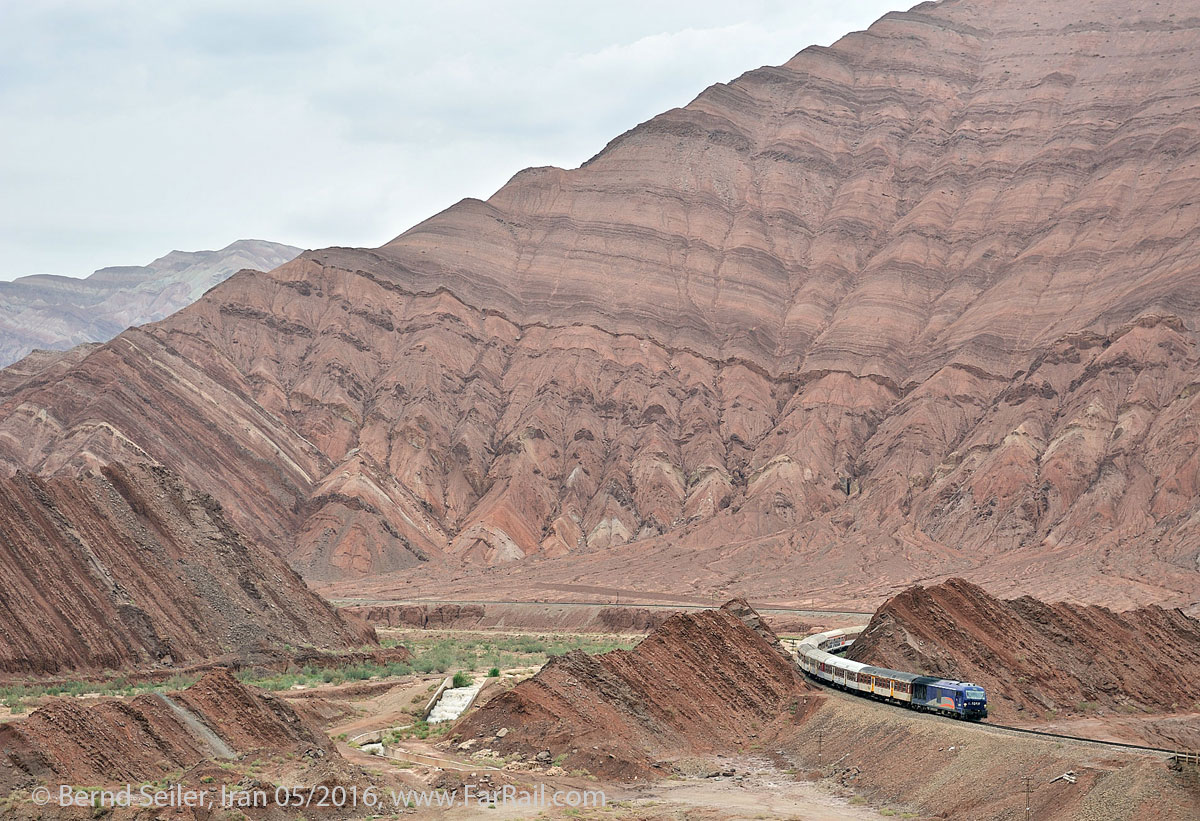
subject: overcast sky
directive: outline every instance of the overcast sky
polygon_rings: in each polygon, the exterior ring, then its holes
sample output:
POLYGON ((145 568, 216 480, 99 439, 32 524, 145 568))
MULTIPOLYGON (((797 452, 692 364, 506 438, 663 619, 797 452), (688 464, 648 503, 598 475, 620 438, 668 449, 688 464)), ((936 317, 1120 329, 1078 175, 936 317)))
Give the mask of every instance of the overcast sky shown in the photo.
POLYGON ((809 44, 827 44, 908 3, 883 0, 669 0, 439 2, 258 0, 233 2, 0 0, 0 280, 43 271, 78 276, 108 264, 143 264, 172 249, 219 248, 238 238, 263 238, 306 247, 380 245, 416 222, 466 196, 487 197, 524 166, 577 166, 619 133, 666 109, 687 103, 705 87, 762 65, 782 63, 809 44))

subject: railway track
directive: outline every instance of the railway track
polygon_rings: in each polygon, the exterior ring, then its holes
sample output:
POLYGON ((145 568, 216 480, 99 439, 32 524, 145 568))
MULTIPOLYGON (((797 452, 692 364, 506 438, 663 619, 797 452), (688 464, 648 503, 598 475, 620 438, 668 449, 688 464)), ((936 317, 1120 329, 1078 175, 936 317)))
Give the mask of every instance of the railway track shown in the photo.
POLYGON ((1164 754, 1172 757, 1183 754, 1182 751, 1135 744, 1124 742, 1108 741, 1064 734, 998 724, 982 721, 977 722, 978 726, 1004 730, 1018 733, 1091 744, 1164 754))
POLYGON ((836 688, 824 681, 806 674, 806 679, 839 696, 905 711, 905 713, 923 719, 962 726, 964 724, 982 729, 1042 737, 1114 748, 1121 748, 1171 757, 1185 755, 1183 751, 1122 742, 1111 741, 1031 729, 985 721, 965 721, 948 716, 914 710, 895 704, 890 704, 836 688))
MULTIPOLYGON (((988 730, 1027 735, 1106 747, 1124 749, 1170 757, 1176 757, 1188 755, 1185 751, 1116 741, 1110 741, 1028 728, 1019 727, 982 720, 965 722, 972 726, 988 730)), ((817 677, 810 675, 801 669, 807 679, 834 694, 858 701, 866 701, 897 709, 903 709, 907 713, 924 719, 962 725, 965 721, 959 718, 911 709, 898 704, 892 704, 849 691, 840 689, 817 677)))

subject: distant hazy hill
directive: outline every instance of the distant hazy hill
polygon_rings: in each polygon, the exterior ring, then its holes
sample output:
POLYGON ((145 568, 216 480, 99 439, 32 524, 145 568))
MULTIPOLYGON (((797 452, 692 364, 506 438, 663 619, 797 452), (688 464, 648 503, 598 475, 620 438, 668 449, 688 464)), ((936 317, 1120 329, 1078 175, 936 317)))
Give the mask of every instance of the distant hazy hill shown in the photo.
POLYGON ((52 275, 35 275, 0 283, 0 367, 8 365, 37 348, 64 350, 86 342, 105 342, 128 327, 160 320, 197 299, 204 292, 243 268, 270 270, 296 257, 302 249, 262 240, 240 240, 218 251, 172 252, 145 266, 120 266, 100 269, 85 279, 52 275))

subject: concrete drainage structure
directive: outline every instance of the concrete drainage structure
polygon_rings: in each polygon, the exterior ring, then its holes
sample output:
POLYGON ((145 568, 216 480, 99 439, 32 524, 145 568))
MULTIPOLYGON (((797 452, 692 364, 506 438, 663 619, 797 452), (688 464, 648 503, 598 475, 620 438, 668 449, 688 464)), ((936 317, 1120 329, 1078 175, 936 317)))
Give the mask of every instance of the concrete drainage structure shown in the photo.
POLYGON ((430 724, 455 720, 471 706, 487 681, 484 677, 466 687, 446 689, 429 714, 426 720, 430 724))

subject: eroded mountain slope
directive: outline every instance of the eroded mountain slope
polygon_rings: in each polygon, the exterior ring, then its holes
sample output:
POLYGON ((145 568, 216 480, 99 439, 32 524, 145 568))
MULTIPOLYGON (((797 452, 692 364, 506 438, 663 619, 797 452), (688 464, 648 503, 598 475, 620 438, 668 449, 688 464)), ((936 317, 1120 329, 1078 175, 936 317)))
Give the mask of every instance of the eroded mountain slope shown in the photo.
POLYGON ((979 683, 988 691, 990 714, 1001 719, 1090 712, 1100 708, 1132 714, 1192 710, 1197 692, 1195 682, 1200 673, 1200 622, 1177 611, 1153 606, 1118 613, 1104 607, 1046 603, 1027 596, 1009 600, 998 599, 977 586, 956 578, 935 586, 911 588, 885 602, 846 655, 866 663, 979 683))
POLYGON ((242 537, 228 522, 214 498, 188 490, 162 467, 113 465, 89 476, 41 478, 25 474, 0 481, 0 658, 0 673, 18 673, 113 669, 151 663, 181 664, 233 653, 256 653, 274 647, 309 645, 332 648, 353 647, 374 640, 369 628, 348 622, 312 591, 278 556, 242 537))
POLYGON ((110 459, 154 458, 220 499, 245 532, 283 551, 310 579, 391 593, 410 579, 438 584, 457 562, 506 567, 458 587, 504 584, 528 597, 549 581, 705 593, 715 588, 796 599, 883 596, 916 579, 957 572, 996 586, 1115 603, 1194 601, 1200 591, 1197 328, 1200 312, 1200 85, 1200 9, 1181 0, 1136 9, 1112 0, 1053 6, 1021 0, 948 0, 892 15, 828 48, 807 48, 784 66, 755 70, 623 134, 581 168, 525 170, 487 202, 465 200, 379 248, 312 251, 269 273, 242 272, 163 323, 127 332, 52 380, 21 387, 0 405, 0 457, 9 468, 55 473, 110 459), (1072 575, 1044 573, 1070 560, 1072 575))

